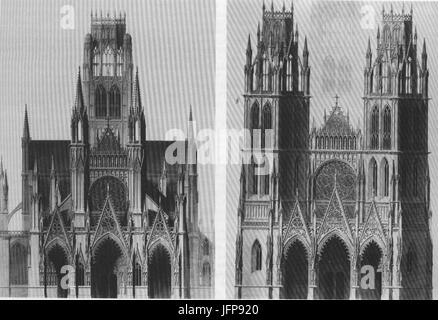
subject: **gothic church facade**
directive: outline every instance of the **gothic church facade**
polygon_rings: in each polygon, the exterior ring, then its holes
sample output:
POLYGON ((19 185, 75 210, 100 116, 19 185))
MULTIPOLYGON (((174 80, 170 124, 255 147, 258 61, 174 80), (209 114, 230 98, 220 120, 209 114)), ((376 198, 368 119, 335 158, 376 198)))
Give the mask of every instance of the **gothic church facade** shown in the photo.
POLYGON ((244 128, 249 130, 242 151, 243 164, 241 169, 235 268, 235 293, 237 298, 330 299, 430 299, 432 292, 432 248, 430 230, 430 183, 428 161, 428 75, 426 42, 417 45, 417 32, 414 28, 412 11, 399 13, 382 11, 381 24, 377 32, 376 51, 372 52, 370 39, 365 55, 362 126, 355 129, 351 124, 348 113, 344 113, 337 99, 329 114, 324 114, 323 125, 319 128, 310 125, 310 66, 307 39, 301 52, 298 47, 299 30, 294 25, 293 8, 276 11, 263 7, 263 25, 258 27, 255 54, 249 37, 246 52, 244 106, 244 128))
POLYGON ((195 141, 190 110, 186 139, 179 141, 153 141, 146 138, 145 109, 141 102, 139 75, 134 69, 132 39, 126 31, 126 20, 124 16, 116 17, 91 15, 91 32, 85 36, 82 67, 78 75, 75 100, 71 115, 71 140, 38 141, 31 138, 29 117, 26 108, 22 141, 22 203, 14 210, 7 212, 7 178, 3 168, 0 177, 1 192, 0 245, 2 253, 0 283, 2 296, 106 298, 124 297, 129 298, 210 298, 212 293, 213 248, 209 239, 200 231, 198 223, 198 176, 195 141), (16 213, 22 216, 22 231, 8 231, 8 223, 16 213), (168 163, 166 155, 170 150, 183 153, 184 157, 175 163, 168 163), (70 270, 76 275, 66 287, 63 278, 70 270))

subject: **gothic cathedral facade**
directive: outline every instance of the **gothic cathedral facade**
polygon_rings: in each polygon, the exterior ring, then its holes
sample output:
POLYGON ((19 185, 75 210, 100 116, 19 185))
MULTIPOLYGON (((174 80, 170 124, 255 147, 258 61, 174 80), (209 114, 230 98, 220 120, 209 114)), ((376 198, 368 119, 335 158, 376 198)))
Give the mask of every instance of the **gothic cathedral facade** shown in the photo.
POLYGON ((382 12, 382 20, 377 33, 376 52, 372 53, 370 39, 365 57, 362 128, 354 128, 350 123, 349 115, 344 113, 337 100, 320 128, 310 125, 310 71, 307 38, 301 53, 298 47, 299 29, 294 27, 293 8, 277 11, 263 7, 263 25, 258 27, 255 56, 250 38, 246 50, 244 108, 244 128, 248 130, 242 152, 235 268, 235 293, 237 298, 330 299, 430 299, 432 294, 432 247, 430 231, 430 183, 428 161, 428 77, 426 42, 417 46, 417 31, 413 28, 412 13, 382 12))
MULTIPOLYGON (((1 281, 2 295, 6 296, 103 298, 107 297, 174 298, 209 298, 212 293, 213 248, 210 241, 200 230, 198 223, 198 170, 191 110, 189 117, 186 140, 177 141, 147 141, 146 132, 145 109, 141 102, 139 75, 134 69, 132 39, 126 31, 126 17, 91 15, 91 33, 87 34, 84 42, 83 65, 78 74, 75 99, 71 115, 71 140, 38 141, 31 138, 28 113, 26 109, 22 142, 22 203, 9 214, 2 197, 0 246, 3 256, 1 281), (22 214, 22 231, 8 232, 8 222, 14 214, 22 214), (174 163, 168 162, 167 155, 182 151, 185 156, 174 163), (62 278, 70 271, 76 275, 67 284, 62 278)), ((0 188, 7 190, 7 178, 2 168, 0 176, 0 188)))

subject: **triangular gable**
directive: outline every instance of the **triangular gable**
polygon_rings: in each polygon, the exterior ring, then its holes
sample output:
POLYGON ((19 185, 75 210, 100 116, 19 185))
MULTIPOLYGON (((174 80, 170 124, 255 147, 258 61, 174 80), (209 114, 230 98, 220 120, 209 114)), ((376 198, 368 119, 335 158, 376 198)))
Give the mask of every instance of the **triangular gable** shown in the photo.
POLYGON ((285 240, 289 239, 295 235, 299 235, 304 237, 310 244, 310 236, 307 225, 301 210, 300 205, 298 200, 296 200, 294 206, 293 210, 289 218, 289 219, 284 236, 285 240))
POLYGON ((69 254, 71 254, 71 247, 69 239, 65 230, 64 224, 57 208, 53 213, 52 218, 47 234, 47 236, 44 243, 44 247, 46 247, 48 243, 49 243, 56 238, 58 238, 66 244, 67 248, 69 254))
POLYGON ((114 212, 113 206, 110 200, 110 194, 106 198, 99 220, 96 230, 93 242, 93 246, 99 238, 103 235, 107 233, 111 233, 117 236, 124 244, 126 247, 126 242, 124 238, 120 227, 119 222, 114 212))
POLYGON ((385 235, 383 227, 380 218, 378 214, 376 205, 374 201, 375 200, 373 200, 369 208, 367 218, 362 231, 360 235, 360 240, 361 244, 369 238, 375 235, 379 236, 379 237, 383 242, 385 238, 385 235))
POLYGON ((168 230, 167 224, 164 218, 162 209, 161 211, 160 209, 155 218, 155 219, 150 236, 148 240, 148 247, 156 240, 161 238, 162 239, 167 241, 172 248, 173 251, 173 243, 172 239, 168 230))
POLYGON ((331 231, 336 230, 341 231, 348 236, 351 242, 353 242, 352 232, 341 201, 335 182, 335 186, 331 196, 330 201, 325 213, 320 227, 318 231, 318 239, 320 240, 327 234, 331 231))

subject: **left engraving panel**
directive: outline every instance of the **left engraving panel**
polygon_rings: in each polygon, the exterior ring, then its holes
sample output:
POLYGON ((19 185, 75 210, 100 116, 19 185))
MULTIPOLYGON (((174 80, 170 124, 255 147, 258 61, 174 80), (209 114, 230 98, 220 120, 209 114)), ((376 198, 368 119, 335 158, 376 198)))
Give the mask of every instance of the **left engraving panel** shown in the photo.
POLYGON ((3 75, 0 85, 1 106, 0 131, 0 297, 41 298, 122 298, 207 299, 214 297, 214 164, 199 153, 199 133, 214 126, 214 82, 215 4, 213 0, 116 1, 96 2, 72 1, 68 3, 2 0, 0 4, 0 66, 3 75))

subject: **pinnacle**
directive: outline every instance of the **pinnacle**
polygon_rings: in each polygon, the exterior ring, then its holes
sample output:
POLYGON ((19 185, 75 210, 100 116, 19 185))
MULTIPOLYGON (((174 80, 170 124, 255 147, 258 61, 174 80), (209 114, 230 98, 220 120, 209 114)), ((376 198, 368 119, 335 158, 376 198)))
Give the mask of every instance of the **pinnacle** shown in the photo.
POLYGON ((30 138, 29 123, 28 119, 27 104, 25 106, 24 126, 23 129, 23 138, 30 138))

